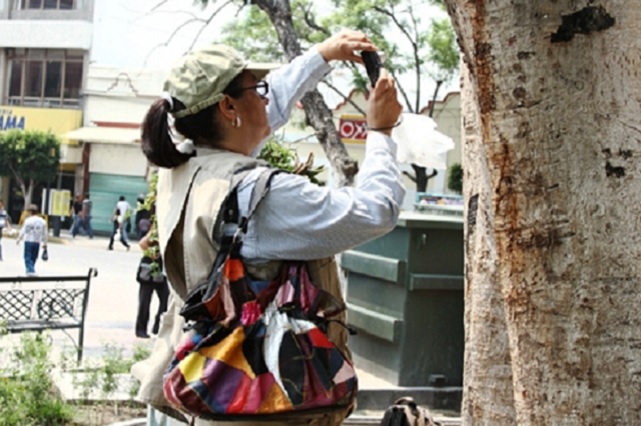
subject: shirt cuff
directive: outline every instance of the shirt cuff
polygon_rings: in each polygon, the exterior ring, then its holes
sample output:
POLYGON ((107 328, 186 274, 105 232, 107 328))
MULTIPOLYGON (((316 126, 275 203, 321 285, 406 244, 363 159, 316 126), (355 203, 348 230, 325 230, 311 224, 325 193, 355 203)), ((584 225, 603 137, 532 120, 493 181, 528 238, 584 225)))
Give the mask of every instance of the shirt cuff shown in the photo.
POLYGON ((395 160, 397 156, 398 144, 392 137, 385 134, 381 132, 369 130, 366 142, 366 155, 375 151, 382 150, 389 151, 395 160))
POLYGON ((313 46, 312 48, 307 51, 304 55, 309 57, 307 61, 312 70, 312 75, 316 76, 319 80, 321 79, 332 70, 332 67, 327 63, 318 50, 317 46, 313 46))

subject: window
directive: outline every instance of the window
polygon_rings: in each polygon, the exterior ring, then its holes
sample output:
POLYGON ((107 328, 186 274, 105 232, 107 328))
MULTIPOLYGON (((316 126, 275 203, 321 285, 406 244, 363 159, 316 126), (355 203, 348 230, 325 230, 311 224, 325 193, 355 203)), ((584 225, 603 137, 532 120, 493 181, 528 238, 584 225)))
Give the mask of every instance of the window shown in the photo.
POLYGON ((51 9, 68 10, 75 9, 76 0, 21 0, 20 5, 21 10, 29 9, 51 9))
POLYGON ((8 104, 14 105, 48 107, 64 107, 77 108, 79 104, 80 92, 83 74, 83 52, 67 50, 29 49, 7 49, 8 60, 8 98, 3 101, 8 104))

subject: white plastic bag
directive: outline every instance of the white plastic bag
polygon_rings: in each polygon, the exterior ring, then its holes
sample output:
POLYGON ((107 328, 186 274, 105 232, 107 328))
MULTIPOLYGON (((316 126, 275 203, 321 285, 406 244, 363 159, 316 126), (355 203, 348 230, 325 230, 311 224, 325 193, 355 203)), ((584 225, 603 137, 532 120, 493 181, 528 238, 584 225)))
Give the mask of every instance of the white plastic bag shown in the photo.
POLYGON ((436 122, 431 118, 425 115, 414 114, 410 113, 402 113, 402 123, 397 127, 392 130, 392 138, 398 143, 398 148, 397 159, 399 163, 411 164, 415 164, 423 167, 443 170, 447 168, 446 159, 446 153, 455 147, 452 139, 444 134, 436 130, 436 122))

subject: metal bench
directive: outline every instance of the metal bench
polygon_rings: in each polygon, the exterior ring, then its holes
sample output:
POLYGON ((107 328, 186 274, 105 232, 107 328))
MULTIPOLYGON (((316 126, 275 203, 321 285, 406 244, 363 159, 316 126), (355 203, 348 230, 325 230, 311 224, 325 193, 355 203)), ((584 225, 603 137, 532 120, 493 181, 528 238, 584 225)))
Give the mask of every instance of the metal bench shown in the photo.
POLYGON ((12 277, 0 277, 0 318, 9 333, 17 333, 30 331, 61 330, 73 341, 77 351, 77 360, 79 365, 82 359, 84 336, 84 325, 91 278, 97 276, 96 268, 90 268, 87 275, 83 276, 12 277), (73 338, 66 330, 79 329, 77 344, 73 338))

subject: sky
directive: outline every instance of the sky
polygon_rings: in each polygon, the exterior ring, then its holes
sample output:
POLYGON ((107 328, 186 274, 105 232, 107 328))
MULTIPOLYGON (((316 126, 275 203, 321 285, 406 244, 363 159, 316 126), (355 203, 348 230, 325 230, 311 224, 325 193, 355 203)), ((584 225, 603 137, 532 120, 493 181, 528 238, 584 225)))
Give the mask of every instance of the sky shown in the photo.
MULTIPOLYGON (((194 22, 189 23, 189 19, 209 17, 216 9, 211 6, 204 10, 194 6, 194 0, 95 0, 94 35, 91 57, 92 63, 127 68, 169 68, 175 59, 191 48, 202 25, 194 22), (154 7, 162 2, 164 6, 152 12, 154 7)), ((220 32, 220 28, 236 16, 236 7, 226 7, 202 33, 196 42, 196 46, 212 41, 220 32)), ((452 90, 458 90, 458 79, 456 76, 451 83, 440 91, 440 98, 452 90)), ((428 99, 431 95, 434 83, 427 77, 424 82, 423 92, 428 99)), ((404 87, 413 85, 413 75, 409 83, 403 83, 404 87)))
MULTIPOLYGON (((204 17, 204 13, 193 7, 193 0, 167 0, 166 5, 161 10, 151 11, 161 0, 96 0, 94 19, 94 35, 91 59, 95 64, 125 67, 169 67, 172 61, 188 49, 194 39, 199 28, 195 23, 187 24, 172 38, 172 33, 183 23, 196 16, 204 17)), ((211 35, 213 28, 203 34, 202 40, 211 35)), ((231 18, 228 12, 226 17, 221 17, 220 23, 231 18)))

